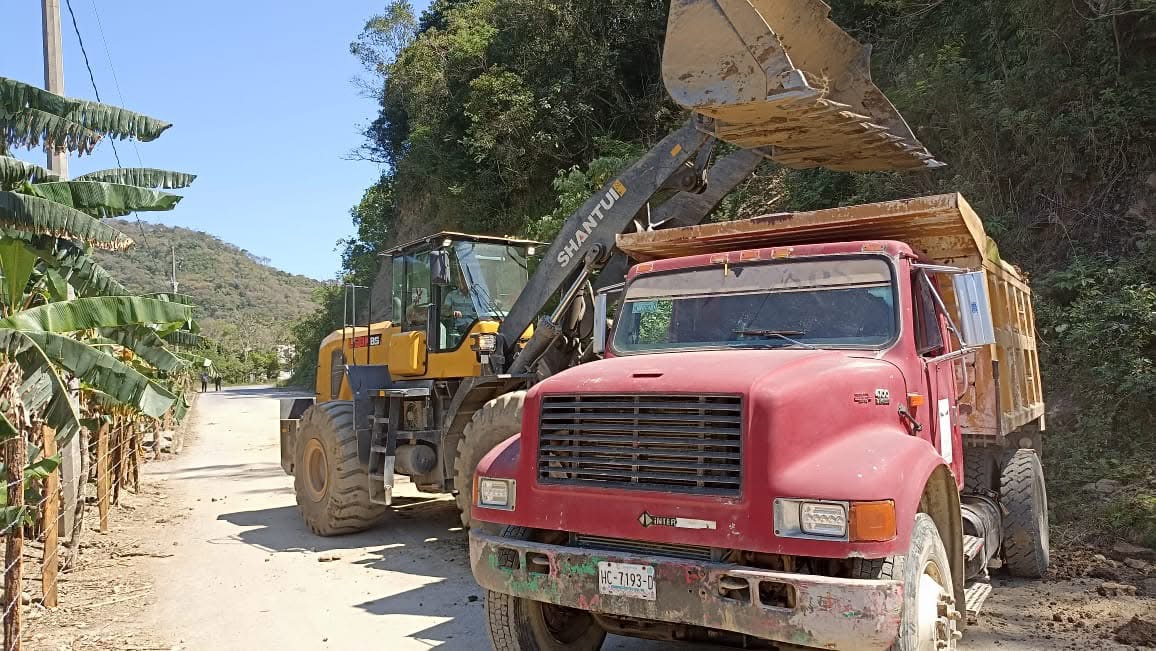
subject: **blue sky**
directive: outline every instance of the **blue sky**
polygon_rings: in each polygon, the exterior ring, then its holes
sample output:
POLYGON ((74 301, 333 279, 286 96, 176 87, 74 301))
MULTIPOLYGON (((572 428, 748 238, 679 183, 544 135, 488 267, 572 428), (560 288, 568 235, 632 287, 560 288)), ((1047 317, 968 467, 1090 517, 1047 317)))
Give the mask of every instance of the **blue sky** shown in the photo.
MULTIPOLYGON (((199 174, 178 208, 170 213, 141 213, 142 219, 206 231, 269 260, 277 268, 322 279, 333 277, 340 266, 335 242, 353 233, 349 210, 381 172, 374 163, 343 159, 361 140, 358 127, 376 115, 373 101, 360 95, 351 80, 362 71, 347 47, 369 17, 384 8, 385 0, 340 0, 329 2, 171 2, 71 0, 102 100, 172 122, 175 126, 152 143, 117 142, 122 164, 137 167, 137 150, 144 165, 199 174), (97 21, 97 11, 123 98, 119 97, 97 21)), ((4 38, 0 40, 0 75, 39 85, 43 84, 40 2, 23 0, 5 5, 4 38)), ((95 100, 68 10, 61 0, 66 95, 95 100)), ((116 166, 110 144, 104 141, 92 155, 70 159, 70 175, 116 166)), ((15 150, 17 156, 42 164, 42 151, 15 150)), ((419 12, 428 2, 413 2, 419 12)))

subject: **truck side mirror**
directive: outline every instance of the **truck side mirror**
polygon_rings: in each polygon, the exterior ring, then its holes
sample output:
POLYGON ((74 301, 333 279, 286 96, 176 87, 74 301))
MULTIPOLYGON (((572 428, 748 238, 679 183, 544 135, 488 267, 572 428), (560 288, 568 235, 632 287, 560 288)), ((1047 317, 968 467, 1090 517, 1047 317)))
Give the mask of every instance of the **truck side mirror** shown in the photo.
POLYGON ((443 250, 434 250, 429 253, 429 259, 431 278, 431 282, 435 285, 445 286, 451 284, 450 263, 449 256, 447 252, 443 250))
POLYGON ((952 281, 959 313, 961 335, 963 346, 970 347, 995 344, 996 340, 985 272, 983 270, 954 275, 952 281))

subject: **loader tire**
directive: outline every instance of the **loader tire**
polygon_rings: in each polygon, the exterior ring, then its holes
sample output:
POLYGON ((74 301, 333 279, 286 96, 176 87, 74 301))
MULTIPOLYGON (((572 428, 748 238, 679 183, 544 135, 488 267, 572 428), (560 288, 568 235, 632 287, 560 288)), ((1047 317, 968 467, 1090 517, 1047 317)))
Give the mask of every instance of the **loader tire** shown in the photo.
POLYGON ((497 397, 489 401, 473 414, 471 421, 466 425, 457 445, 457 452, 454 464, 454 485, 457 492, 456 499, 463 526, 470 527, 474 475, 479 462, 493 448, 520 431, 522 409, 526 391, 514 391, 497 397))
MULTIPOLYGON (((487 590, 485 596, 484 607, 488 631, 492 647, 496 651, 595 651, 601 648, 607 633, 589 612, 550 604, 487 590)), ((507 526, 502 533, 503 537, 525 540, 530 537, 530 530, 523 527, 507 526)))
POLYGON ((1001 504, 1006 512, 1003 518, 1003 549, 1005 565, 1011 576, 1027 578, 1041 578, 1050 564, 1048 511, 1046 491, 1042 463, 1034 449, 1018 449, 1005 463, 1001 475, 1001 504))
POLYGON ((959 622, 962 617, 954 602, 950 561, 938 529, 930 515, 917 513, 907 554, 875 559, 855 559, 852 568, 852 578, 896 580, 903 582, 903 609, 901 613, 899 634, 889 651, 920 651, 924 649, 941 649, 950 651, 957 648, 959 622))
POLYGON ((386 514, 388 507, 372 503, 369 498, 368 469, 359 462, 354 422, 353 402, 348 401, 331 401, 313 405, 302 416, 297 434, 294 469, 294 489, 299 510, 307 527, 318 536, 335 536, 363 531, 373 526, 386 514))

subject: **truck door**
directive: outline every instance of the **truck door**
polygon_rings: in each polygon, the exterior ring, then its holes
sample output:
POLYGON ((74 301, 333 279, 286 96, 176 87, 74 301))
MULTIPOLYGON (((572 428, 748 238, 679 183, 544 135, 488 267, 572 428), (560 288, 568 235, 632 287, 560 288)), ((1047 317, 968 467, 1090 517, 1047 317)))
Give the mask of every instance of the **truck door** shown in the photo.
POLYGON ((916 345, 923 366, 927 390, 926 403, 919 411, 917 417, 929 434, 929 440, 953 471, 957 478, 962 477, 963 467, 961 443, 956 433, 958 429, 957 396, 955 376, 955 364, 963 362, 959 357, 951 355, 951 347, 946 332, 945 316, 939 308, 940 302, 936 300, 931 279, 922 271, 916 271, 913 278, 913 293, 915 297, 916 345))

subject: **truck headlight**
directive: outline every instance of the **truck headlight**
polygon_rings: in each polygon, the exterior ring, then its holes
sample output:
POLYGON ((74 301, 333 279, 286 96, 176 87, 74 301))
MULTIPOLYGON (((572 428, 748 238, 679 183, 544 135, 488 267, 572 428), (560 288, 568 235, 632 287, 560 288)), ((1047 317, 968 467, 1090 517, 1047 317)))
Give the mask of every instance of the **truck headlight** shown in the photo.
POLYGON ((847 526, 847 516, 845 504, 804 502, 801 504, 800 521, 802 531, 806 534, 839 537, 846 536, 847 526))
POLYGON ((512 479, 504 479, 480 477, 477 484, 477 505, 481 507, 508 510, 514 510, 516 481, 512 479))
POLYGON ((774 517, 775 535, 783 537, 814 538, 827 538, 837 540, 845 540, 847 536, 847 522, 848 504, 844 502, 812 500, 786 499, 780 498, 774 501, 774 517))

